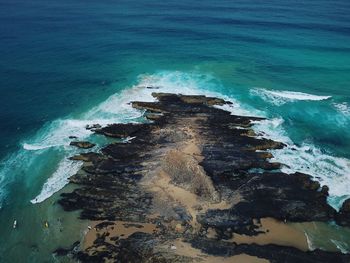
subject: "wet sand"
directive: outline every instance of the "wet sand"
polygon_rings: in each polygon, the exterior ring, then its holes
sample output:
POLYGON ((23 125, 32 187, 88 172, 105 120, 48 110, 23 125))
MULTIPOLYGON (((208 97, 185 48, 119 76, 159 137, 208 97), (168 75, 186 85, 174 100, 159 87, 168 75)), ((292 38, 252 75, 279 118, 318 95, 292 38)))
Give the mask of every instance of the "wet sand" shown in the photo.
POLYGON ((103 227, 98 228, 98 225, 106 221, 94 221, 88 226, 92 229, 88 229, 88 230, 84 238, 83 245, 83 249, 86 249, 92 246, 94 241, 100 236, 104 235, 108 235, 106 242, 111 242, 111 239, 115 238, 119 239, 123 239, 127 238, 134 233, 138 232, 149 233, 151 234, 157 231, 157 228, 155 224, 145 223, 139 223, 123 221, 116 221, 110 222, 109 221, 110 225, 103 227))
POLYGON ((189 244, 180 240, 176 240, 172 245, 174 250, 176 254, 181 255, 187 256, 193 258, 197 261, 199 262, 210 263, 268 263, 269 261, 265 259, 263 259, 245 254, 243 254, 227 257, 214 256, 202 253, 199 249, 194 248, 189 244))
POLYGON ((304 232, 296 227, 296 223, 286 223, 278 221, 272 218, 262 218, 259 230, 265 232, 255 236, 251 236, 235 234, 231 241, 240 244, 253 244, 253 243, 261 245, 272 244, 295 247, 303 251, 308 251, 309 249, 307 239, 304 232))

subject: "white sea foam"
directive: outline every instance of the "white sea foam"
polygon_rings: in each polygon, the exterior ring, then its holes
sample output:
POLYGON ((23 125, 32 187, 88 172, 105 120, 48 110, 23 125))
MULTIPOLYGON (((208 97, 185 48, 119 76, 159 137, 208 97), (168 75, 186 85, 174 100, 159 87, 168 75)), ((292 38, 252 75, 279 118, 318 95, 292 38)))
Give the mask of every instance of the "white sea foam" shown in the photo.
POLYGON ((326 100, 331 98, 331 96, 322 96, 305 93, 292 91, 291 91, 269 90, 261 88, 256 88, 251 90, 251 94, 254 95, 258 96, 262 98, 266 101, 270 103, 272 103, 276 105, 280 105, 284 104, 288 102, 299 101, 317 101, 326 100))
POLYGON ((350 196, 350 184, 348 183, 350 180, 350 160, 345 158, 335 157, 325 153, 315 146, 311 144, 305 143, 299 146, 295 145, 287 135, 283 127, 283 119, 273 119, 259 122, 254 126, 255 131, 262 137, 279 141, 284 143, 287 145, 285 148, 277 150, 270 150, 274 157, 271 161, 275 161, 284 164, 282 171, 289 174, 296 172, 300 172, 312 175, 313 177, 323 185, 327 185, 329 188, 329 202, 334 208, 339 209, 343 201, 350 196))
POLYGON ((330 239, 331 242, 339 249, 341 253, 346 254, 348 253, 348 246, 346 242, 343 242, 338 240, 330 239))
POLYGON ((37 145, 33 144, 23 143, 23 149, 31 151, 41 150, 53 147, 61 146, 59 145, 37 145))
POLYGON ((5 199, 8 193, 8 186, 18 179, 17 177, 23 175, 27 171, 28 171, 31 166, 38 156, 34 154, 29 155, 24 152, 20 150, 19 152, 11 154, 5 159, 1 161, 0 166, 0 209, 2 208, 5 199))
POLYGON ((347 102, 344 102, 340 103, 334 103, 332 104, 337 111, 346 116, 350 116, 350 107, 347 102))
POLYGON ((306 232, 304 232, 307 242, 309 250, 311 251, 315 250, 315 249, 312 242, 311 241, 310 237, 309 236, 306 232))
POLYGON ((291 140, 285 133, 282 127, 282 126, 284 122, 283 118, 279 117, 278 118, 264 119, 266 120, 252 122, 254 123, 254 127, 253 127, 256 132, 258 136, 258 138, 265 138, 278 141, 283 142, 287 144, 293 144, 291 140))
POLYGON ((134 138, 135 140, 136 136, 132 137, 129 137, 125 138, 123 142, 128 143, 130 143, 134 138))
POLYGON ((81 166, 81 163, 77 162, 74 162, 67 159, 63 159, 59 164, 57 169, 47 181, 43 186, 42 190, 41 190, 40 194, 30 201, 34 204, 42 202, 64 187, 68 182, 69 177, 77 173, 81 166))
POLYGON ((60 119, 56 120, 45 126, 32 138, 23 144, 23 149, 28 150, 41 150, 50 148, 55 147, 65 146, 69 145, 70 141, 69 136, 75 136, 81 139, 85 139, 93 133, 91 131, 86 129, 86 125, 90 125, 98 123, 105 124, 109 123, 105 120, 95 119, 90 120, 88 119, 60 119))

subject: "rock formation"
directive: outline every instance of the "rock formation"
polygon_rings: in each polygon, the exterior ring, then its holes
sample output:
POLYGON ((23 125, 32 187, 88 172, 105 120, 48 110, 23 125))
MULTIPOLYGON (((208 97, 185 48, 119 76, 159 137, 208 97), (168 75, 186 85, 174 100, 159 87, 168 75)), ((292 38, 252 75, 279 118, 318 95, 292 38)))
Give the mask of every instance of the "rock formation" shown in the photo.
MULTIPOLYGON (((273 157, 267 150, 284 148, 284 144, 267 139, 257 138, 252 129, 253 122, 263 120, 259 118, 233 115, 215 106, 231 103, 221 99, 202 96, 189 96, 161 93, 154 93, 157 102, 133 102, 132 107, 146 111, 144 124, 112 124, 105 127, 93 126, 97 134, 119 139, 132 138, 128 143, 116 142, 105 147, 98 153, 83 153, 70 159, 84 162, 82 170, 70 178, 70 182, 79 186, 72 192, 62 194, 59 202, 66 211, 80 210, 80 218, 91 220, 92 227, 88 232, 78 252, 73 255, 84 262, 281 262, 350 262, 350 255, 317 250, 305 251, 295 247, 276 244, 251 244, 238 242, 235 238, 244 235, 251 237, 268 234, 263 228, 261 220, 268 218, 282 224, 289 222, 331 221, 337 218, 337 222, 349 222, 347 205, 339 212, 348 219, 341 219, 335 210, 327 204, 328 189, 322 187, 308 175, 299 173, 289 175, 278 171, 282 164, 269 161, 273 157)), ((60 249, 60 254, 68 250, 60 249)))

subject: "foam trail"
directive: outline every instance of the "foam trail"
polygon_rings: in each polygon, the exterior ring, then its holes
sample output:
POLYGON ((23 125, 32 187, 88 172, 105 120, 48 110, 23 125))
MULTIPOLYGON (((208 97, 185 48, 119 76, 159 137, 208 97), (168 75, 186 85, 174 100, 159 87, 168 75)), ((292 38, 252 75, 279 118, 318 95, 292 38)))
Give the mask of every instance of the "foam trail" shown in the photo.
POLYGON ((90 120, 86 119, 60 119, 52 122, 44 127, 30 140, 22 144, 23 149, 31 151, 42 150, 51 148, 64 146, 68 146, 71 140, 68 136, 75 136, 80 139, 84 139, 90 136, 92 133, 91 131, 86 129, 86 126, 98 123, 107 124, 108 122, 107 120, 99 119, 94 119, 90 120))
POLYGON ((334 103, 332 104, 335 109, 342 114, 346 116, 350 116, 350 107, 347 102, 343 102, 341 103, 334 103))
POLYGON ((347 244, 343 242, 338 240, 330 239, 331 242, 339 249, 341 253, 346 254, 348 253, 347 246, 347 244))
POLYGON ((67 159, 63 159, 59 164, 58 168, 57 169, 44 185, 39 195, 37 196, 33 199, 31 201, 33 204, 42 202, 64 187, 68 182, 69 177, 73 175, 78 172, 81 166, 81 162, 74 162, 67 159))
POLYGON ((254 127, 253 127, 256 132, 258 136, 258 138, 265 138, 278 141, 283 142, 287 144, 293 144, 293 143, 289 137, 287 136, 282 128, 284 121, 281 117, 277 117, 279 118, 266 119, 261 121, 252 122, 254 123, 254 127))
POLYGON ((311 251, 315 250, 315 249, 308 234, 305 232, 304 232, 307 242, 309 250, 311 251))
POLYGON ((33 144, 23 143, 23 149, 30 151, 33 151, 46 149, 48 148, 60 146, 61 145, 37 145, 33 144))
POLYGON ((6 197, 8 193, 8 186, 14 182, 18 176, 24 175, 25 171, 29 171, 32 164, 38 159, 38 155, 34 154, 28 155, 25 151, 21 150, 16 153, 11 154, 5 159, 1 161, 0 166, 1 167, 0 172, 0 209, 2 208, 6 197))
POLYGON ((280 105, 284 104, 288 102, 299 101, 319 101, 326 100, 331 98, 331 96, 322 96, 305 93, 292 91, 267 90, 267 89, 260 88, 256 88, 251 90, 251 94, 254 95, 261 97, 261 98, 270 103, 272 103, 276 105, 280 105))

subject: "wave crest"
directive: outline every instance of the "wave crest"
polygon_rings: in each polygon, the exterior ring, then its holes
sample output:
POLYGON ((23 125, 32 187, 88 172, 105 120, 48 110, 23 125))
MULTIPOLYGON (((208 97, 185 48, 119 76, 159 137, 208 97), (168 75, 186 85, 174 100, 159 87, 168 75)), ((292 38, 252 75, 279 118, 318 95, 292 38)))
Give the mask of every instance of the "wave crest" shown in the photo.
POLYGON ((268 90, 266 89, 260 88, 256 88, 252 90, 251 89, 251 94, 254 95, 261 97, 261 98, 270 103, 272 103, 276 105, 280 105, 284 104, 288 102, 301 101, 319 101, 326 100, 331 98, 331 96, 323 96, 310 94, 306 93, 291 91, 268 90))
POLYGON ((52 175, 46 182, 43 186, 41 191, 39 195, 38 195, 33 199, 31 201, 33 204, 42 202, 63 188, 68 182, 69 177, 73 175, 78 172, 81 166, 81 162, 74 162, 67 159, 63 159, 59 164, 57 169, 52 175))

